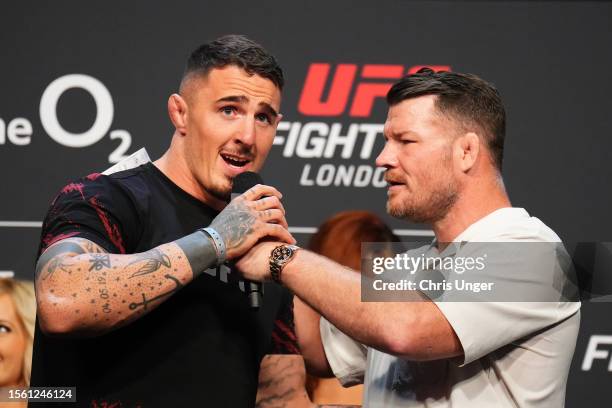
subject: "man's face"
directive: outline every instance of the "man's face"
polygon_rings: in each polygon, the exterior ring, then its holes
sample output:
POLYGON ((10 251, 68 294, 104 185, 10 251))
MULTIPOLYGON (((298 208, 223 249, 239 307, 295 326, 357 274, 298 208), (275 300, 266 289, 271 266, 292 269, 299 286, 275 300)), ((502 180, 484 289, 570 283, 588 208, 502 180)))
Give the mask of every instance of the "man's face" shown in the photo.
POLYGON ((270 150, 280 118, 279 112, 281 97, 280 91, 272 81, 257 75, 250 75, 237 66, 228 66, 212 70, 205 77, 191 79, 184 92, 188 107, 186 130, 185 158, 190 171, 202 189, 207 193, 220 200, 229 200, 233 178, 243 172, 260 170, 270 150))
POLYGON ((456 126, 453 121, 438 113, 434 105, 436 96, 427 95, 405 100, 391 107, 384 127, 385 147, 376 160, 377 166, 387 167, 386 179, 389 184, 388 191, 387 212, 395 217, 408 219, 415 222, 433 223, 443 218, 455 202, 458 194, 458 183, 453 172, 451 143, 456 133, 456 126))

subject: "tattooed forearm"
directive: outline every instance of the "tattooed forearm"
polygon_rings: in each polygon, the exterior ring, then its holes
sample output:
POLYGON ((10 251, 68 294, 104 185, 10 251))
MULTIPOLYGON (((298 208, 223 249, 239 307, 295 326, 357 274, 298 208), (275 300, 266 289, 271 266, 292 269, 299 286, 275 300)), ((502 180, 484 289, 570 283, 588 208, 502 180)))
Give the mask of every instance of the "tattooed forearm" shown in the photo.
POLYGON ((46 279, 50 277, 57 269, 61 270, 65 272, 70 272, 68 265, 63 261, 61 257, 56 257, 49 262, 45 272, 46 272, 42 279, 46 279))
POLYGON ((93 253, 95 254, 90 254, 89 259, 90 264, 89 271, 95 270, 96 271, 102 270, 104 268, 111 268, 110 259, 110 255, 106 254, 93 253))
POLYGON ((148 274, 154 272, 158 270, 163 266, 167 268, 171 268, 171 262, 169 257, 165 254, 155 248, 141 255, 136 255, 137 259, 130 263, 129 265, 132 265, 138 263, 140 264, 140 268, 129 277, 132 278, 148 274))
POLYGON ((299 355, 267 355, 263 360, 261 364, 256 407, 261 408, 284 407, 314 407, 307 394, 305 386, 306 382, 305 369, 303 358, 299 355))
POLYGON ((70 242, 61 242, 49 248, 40 258, 38 263, 39 277, 36 282, 38 306, 41 325, 47 332, 56 334, 85 335, 96 335, 122 326, 149 312, 193 279, 192 269, 184 252, 176 243, 165 244, 143 253, 127 255, 111 254, 91 241, 77 238, 70 238, 70 242))
POLYGON ((178 279, 168 274, 163 277, 172 281, 173 281, 176 286, 172 289, 167 292, 161 294, 150 299, 147 299, 146 294, 142 292, 142 302, 138 303, 130 303, 129 308, 130 310, 134 310, 142 306, 144 310, 147 310, 147 306, 151 303, 163 298, 169 296, 173 294, 177 291, 183 286, 178 279))
POLYGON ((42 254, 37 263, 36 272, 36 278, 46 279, 52 276, 55 271, 59 269, 65 272, 67 271, 67 266, 64 260, 64 255, 71 254, 84 254, 86 251, 81 246, 74 242, 67 240, 54 245, 42 254))

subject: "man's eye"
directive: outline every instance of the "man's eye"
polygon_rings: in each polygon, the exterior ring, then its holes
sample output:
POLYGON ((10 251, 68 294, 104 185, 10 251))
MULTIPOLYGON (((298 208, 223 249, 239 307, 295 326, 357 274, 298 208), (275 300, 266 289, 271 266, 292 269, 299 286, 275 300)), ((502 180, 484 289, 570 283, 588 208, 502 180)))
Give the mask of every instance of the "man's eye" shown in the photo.
POLYGON ((232 106, 226 106, 221 108, 221 112, 225 114, 226 115, 232 115, 236 112, 236 108, 232 106))
POLYGON ((400 140, 400 142, 402 145, 406 145, 411 144, 416 142, 412 140, 401 139, 403 140, 400 140))
POLYGON ((10 333, 11 331, 11 329, 9 327, 4 325, 0 325, 0 333, 10 333))
POLYGON ((258 114, 256 117, 259 121, 267 123, 271 123, 270 117, 266 114, 261 113, 263 114, 258 114))

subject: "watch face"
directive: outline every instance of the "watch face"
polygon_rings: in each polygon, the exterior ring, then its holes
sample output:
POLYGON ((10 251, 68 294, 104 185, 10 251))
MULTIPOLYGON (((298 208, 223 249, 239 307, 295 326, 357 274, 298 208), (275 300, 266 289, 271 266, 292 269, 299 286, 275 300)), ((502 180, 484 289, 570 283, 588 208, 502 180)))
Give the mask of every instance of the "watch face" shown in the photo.
POLYGON ((272 260, 275 261, 281 262, 285 261, 291 257, 293 253, 293 249, 292 248, 285 245, 283 245, 274 249, 272 253, 272 260))

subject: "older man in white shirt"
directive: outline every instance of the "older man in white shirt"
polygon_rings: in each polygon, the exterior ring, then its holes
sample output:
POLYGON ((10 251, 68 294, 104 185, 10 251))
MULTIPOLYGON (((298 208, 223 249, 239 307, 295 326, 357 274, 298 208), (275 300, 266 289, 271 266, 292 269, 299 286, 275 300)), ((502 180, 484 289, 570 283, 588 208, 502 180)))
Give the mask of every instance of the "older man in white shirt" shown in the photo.
POLYGON ((334 262, 297 247, 270 243, 259 244, 237 263, 248 279, 261 280, 271 278, 284 285, 323 316, 318 333, 319 320, 306 321, 296 316, 296 329, 307 364, 315 372, 332 371, 345 384, 365 381, 364 407, 558 407, 564 405, 566 382, 578 332, 580 302, 567 293, 576 293, 567 265, 568 258, 558 236, 538 219, 530 216, 524 209, 512 207, 502 181, 501 171, 505 130, 505 112, 497 89, 475 75, 424 70, 399 80, 386 95, 390 107, 384 130, 385 146, 377 159, 377 165, 385 167, 388 186, 387 211, 393 216, 431 225, 436 237, 425 253, 443 258, 463 256, 470 246, 492 248, 495 255, 476 276, 489 279, 503 289, 501 297, 462 297, 452 290, 439 297, 420 291, 405 291, 401 302, 362 302, 360 276, 334 262), (525 251, 504 250, 525 242, 525 251), (548 245, 549 250, 530 251, 538 244, 548 245))

